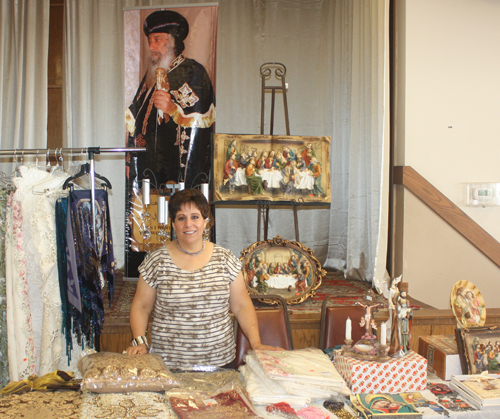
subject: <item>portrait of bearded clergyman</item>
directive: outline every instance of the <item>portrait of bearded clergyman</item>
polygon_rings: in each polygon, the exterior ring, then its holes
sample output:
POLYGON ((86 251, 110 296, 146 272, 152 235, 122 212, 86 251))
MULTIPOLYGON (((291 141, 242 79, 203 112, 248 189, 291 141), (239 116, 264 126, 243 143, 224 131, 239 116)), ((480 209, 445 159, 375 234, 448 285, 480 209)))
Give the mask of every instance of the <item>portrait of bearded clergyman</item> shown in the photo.
POLYGON ((187 188, 207 181, 211 169, 210 142, 213 125, 215 121, 215 97, 212 82, 204 66, 197 61, 184 55, 185 43, 190 31, 189 23, 183 15, 173 10, 158 10, 149 14, 144 20, 142 29, 148 43, 148 65, 131 103, 126 112, 126 123, 128 136, 127 147, 147 147, 147 152, 127 153, 127 183, 137 189, 142 179, 150 177, 158 186, 169 181, 176 183, 184 182, 187 188), (151 178, 152 172, 156 179, 151 178))

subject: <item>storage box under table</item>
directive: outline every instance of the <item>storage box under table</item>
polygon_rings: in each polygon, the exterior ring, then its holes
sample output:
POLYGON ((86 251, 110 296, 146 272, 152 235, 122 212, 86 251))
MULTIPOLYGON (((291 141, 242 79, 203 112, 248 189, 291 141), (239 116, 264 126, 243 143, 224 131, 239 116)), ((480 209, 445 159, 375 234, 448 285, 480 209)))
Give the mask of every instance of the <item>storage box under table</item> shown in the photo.
POLYGON ((353 393, 390 393, 411 392, 420 391, 426 389, 427 379, 427 360, 415 352, 411 351, 403 357, 392 359, 386 362, 382 363, 371 361, 365 361, 342 355, 341 350, 335 351, 334 364, 338 371, 342 376, 353 393))
POLYGON ((460 361, 456 340, 454 335, 432 335, 428 336, 420 336, 419 341, 419 354, 428 360, 428 370, 444 380, 449 381, 452 375, 461 375, 462 371, 460 361))

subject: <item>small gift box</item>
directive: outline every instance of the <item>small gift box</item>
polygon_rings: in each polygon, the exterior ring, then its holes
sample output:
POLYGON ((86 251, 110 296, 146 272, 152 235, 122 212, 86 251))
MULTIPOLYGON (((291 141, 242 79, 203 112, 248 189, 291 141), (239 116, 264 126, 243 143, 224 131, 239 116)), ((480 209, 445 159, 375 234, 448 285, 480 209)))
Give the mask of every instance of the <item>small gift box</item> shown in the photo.
POLYGON ((386 362, 380 362, 360 360, 342 354, 341 350, 335 351, 334 364, 337 370, 342 376, 353 393, 389 393, 412 392, 418 391, 426 389, 427 379, 427 360, 415 352, 411 351, 403 357, 399 358, 393 358, 386 362))

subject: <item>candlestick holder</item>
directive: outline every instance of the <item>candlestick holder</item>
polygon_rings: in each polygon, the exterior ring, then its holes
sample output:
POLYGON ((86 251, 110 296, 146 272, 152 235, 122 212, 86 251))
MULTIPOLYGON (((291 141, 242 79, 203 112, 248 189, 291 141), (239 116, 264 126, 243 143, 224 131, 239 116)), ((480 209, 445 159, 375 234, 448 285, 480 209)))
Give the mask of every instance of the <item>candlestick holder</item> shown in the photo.
POLYGON ((388 356, 388 352, 390 347, 387 345, 379 345, 379 352, 382 357, 386 357, 388 356))
POLYGON ((389 348, 385 345, 380 345, 375 334, 365 333, 359 341, 358 341, 352 346, 344 350, 345 344, 342 348, 342 354, 354 358, 367 361, 385 362, 391 359, 387 354, 389 348))
POLYGON ((344 340, 345 344, 346 345, 342 345, 341 349, 343 353, 351 350, 352 345, 353 341, 352 339, 346 339, 344 340))

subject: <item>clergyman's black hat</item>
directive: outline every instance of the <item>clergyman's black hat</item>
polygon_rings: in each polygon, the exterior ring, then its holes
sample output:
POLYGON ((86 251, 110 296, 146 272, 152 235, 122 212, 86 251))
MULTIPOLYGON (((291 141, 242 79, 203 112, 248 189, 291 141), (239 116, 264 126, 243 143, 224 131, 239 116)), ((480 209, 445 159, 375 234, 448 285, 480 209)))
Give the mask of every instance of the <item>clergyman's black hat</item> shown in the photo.
POLYGON ((160 10, 152 13, 145 18, 143 29, 146 36, 148 36, 152 33, 168 33, 170 34, 180 41, 182 41, 187 37, 189 30, 189 25, 186 19, 180 14, 171 10, 160 10))

